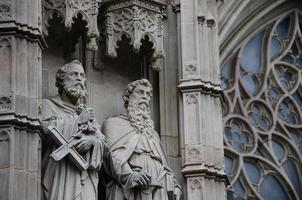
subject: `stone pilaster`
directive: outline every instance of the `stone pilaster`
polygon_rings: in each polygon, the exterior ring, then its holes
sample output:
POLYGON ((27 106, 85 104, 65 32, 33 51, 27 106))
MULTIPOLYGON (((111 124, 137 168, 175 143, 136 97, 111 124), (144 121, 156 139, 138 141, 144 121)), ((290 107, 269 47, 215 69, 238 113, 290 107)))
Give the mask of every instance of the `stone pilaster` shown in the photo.
POLYGON ((13 200, 17 199, 30 200, 35 200, 40 199, 40 170, 41 140, 39 132, 39 122, 38 118, 39 104, 39 100, 41 97, 41 50, 45 44, 41 32, 41 4, 40 0, 1 0, 0 3, 0 102, 0 178, 1 182, 0 195, 0 200, 13 200))
POLYGON ((182 130, 182 153, 183 167, 182 172, 185 177, 187 199, 194 200, 207 199, 216 200, 225 199, 225 185, 227 182, 227 177, 224 171, 223 140, 223 135, 221 103, 221 96, 222 92, 219 81, 219 63, 218 40, 217 26, 216 1, 196 0, 189 1, 185 0, 181 0, 180 4, 181 54, 181 78, 178 87, 181 94, 181 111, 180 118, 182 121, 181 132, 182 130))

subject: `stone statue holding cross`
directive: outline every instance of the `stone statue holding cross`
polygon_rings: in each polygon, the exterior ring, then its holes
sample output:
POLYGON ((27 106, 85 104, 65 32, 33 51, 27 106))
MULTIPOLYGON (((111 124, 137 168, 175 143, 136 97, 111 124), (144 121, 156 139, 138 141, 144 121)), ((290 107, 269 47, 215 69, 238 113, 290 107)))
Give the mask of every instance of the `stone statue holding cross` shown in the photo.
POLYGON ((56 78, 56 85, 58 88, 58 95, 54 97, 43 100, 41 112, 41 119, 45 132, 43 143, 42 168, 42 182, 43 200, 97 200, 98 173, 101 167, 104 155, 107 147, 103 136, 95 119, 93 110, 84 104, 80 104, 80 100, 87 94, 85 83, 86 82, 84 70, 80 62, 74 61, 63 66, 57 71, 56 78))

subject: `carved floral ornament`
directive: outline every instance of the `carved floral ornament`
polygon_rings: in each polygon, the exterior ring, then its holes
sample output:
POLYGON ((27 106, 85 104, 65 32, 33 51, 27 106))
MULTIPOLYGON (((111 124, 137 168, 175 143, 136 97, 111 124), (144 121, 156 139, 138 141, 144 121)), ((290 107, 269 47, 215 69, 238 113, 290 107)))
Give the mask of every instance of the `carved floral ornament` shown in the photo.
POLYGON ((99 5, 102 0, 42 0, 43 27, 43 34, 48 35, 47 27, 49 27, 48 21, 52 18, 55 13, 64 20, 65 27, 69 30, 71 29, 73 22, 74 24, 73 18, 80 14, 81 14, 84 21, 87 22, 86 28, 88 29, 87 34, 89 41, 86 47, 91 50, 97 50, 97 45, 96 40, 99 35, 97 24, 97 20, 99 5))
POLYGON ((187 146, 186 148, 186 152, 185 156, 186 160, 186 163, 191 163, 189 164, 196 163, 201 163, 201 161, 202 157, 201 159, 202 154, 201 156, 202 151, 201 150, 201 146, 199 145, 195 145, 191 146, 187 146))
POLYGON ((10 1, 5 0, 1 0, 0 5, 0 20, 3 19, 11 18, 12 16, 12 5, 10 1))
POLYGON ((191 178, 189 179, 190 187, 190 188, 192 191, 197 190, 201 190, 202 188, 202 181, 201 177, 195 177, 197 178, 193 177, 195 178, 191 178))
POLYGON ((9 139, 10 130, 8 129, 0 129, 0 142, 6 141, 10 140, 9 139))
POLYGON ((142 0, 127 0, 123 1, 118 1, 110 3, 106 12, 106 54, 110 57, 117 58, 117 43, 121 38, 123 34, 130 38, 135 52, 139 51, 142 44, 141 40, 148 36, 151 41, 152 41, 154 50, 152 68, 155 70, 160 70, 161 66, 161 60, 165 55, 163 47, 163 29, 164 5, 158 3, 142 0))
POLYGON ((8 112, 13 110, 12 109, 14 108, 14 100, 12 95, 8 95, 10 96, 0 96, 0 113, 4 112, 8 112))

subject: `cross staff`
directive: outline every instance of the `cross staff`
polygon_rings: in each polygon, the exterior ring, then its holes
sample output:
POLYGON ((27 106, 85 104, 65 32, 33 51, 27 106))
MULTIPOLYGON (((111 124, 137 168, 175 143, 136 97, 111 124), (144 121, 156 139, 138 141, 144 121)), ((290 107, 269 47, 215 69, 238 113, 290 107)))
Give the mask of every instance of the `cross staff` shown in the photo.
POLYGON ((60 161, 62 159, 67 155, 77 167, 81 170, 85 170, 88 168, 88 164, 86 160, 70 145, 70 143, 72 139, 69 141, 67 141, 65 137, 59 132, 55 126, 51 125, 48 128, 49 132, 50 130, 50 135, 57 145, 61 146, 53 152, 50 156, 56 161, 60 161))

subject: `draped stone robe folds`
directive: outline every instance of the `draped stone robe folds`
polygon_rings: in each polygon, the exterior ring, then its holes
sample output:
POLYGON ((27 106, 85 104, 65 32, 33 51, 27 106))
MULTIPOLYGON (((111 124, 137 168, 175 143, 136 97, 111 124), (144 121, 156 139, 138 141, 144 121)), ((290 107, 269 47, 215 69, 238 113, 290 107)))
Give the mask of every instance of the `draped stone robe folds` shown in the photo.
POLYGON ((137 133, 130 123, 127 116, 122 115, 120 116, 111 118, 105 121, 102 128, 102 132, 105 134, 109 149, 109 155, 106 163, 106 167, 110 174, 114 179, 107 184, 106 193, 106 200, 168 200, 170 195, 168 194, 173 194, 174 187, 179 187, 176 181, 173 173, 168 167, 166 158, 157 133, 153 130, 153 134, 141 133, 137 133), (141 170, 151 175, 151 187, 146 189, 136 188, 131 188, 129 181, 131 173, 135 171, 141 171, 141 170))
MULTIPOLYGON (((94 136, 96 141, 93 147, 82 155, 87 161, 89 165, 89 169, 81 171, 75 165, 67 156, 58 162, 54 161, 49 155, 58 147, 47 134, 47 131, 43 141, 42 172, 42 180, 43 200, 97 200, 97 195, 98 173, 101 168, 105 147, 104 137, 99 130, 92 135, 94 136)), ((71 138, 71 136, 77 133, 77 120, 79 116, 76 113, 76 109, 63 104, 59 96, 52 98, 43 100, 42 114, 41 119, 43 122, 45 128, 51 123, 56 126, 58 130, 62 133, 67 140, 71 138)))

